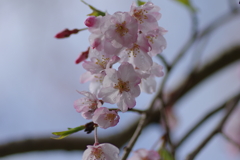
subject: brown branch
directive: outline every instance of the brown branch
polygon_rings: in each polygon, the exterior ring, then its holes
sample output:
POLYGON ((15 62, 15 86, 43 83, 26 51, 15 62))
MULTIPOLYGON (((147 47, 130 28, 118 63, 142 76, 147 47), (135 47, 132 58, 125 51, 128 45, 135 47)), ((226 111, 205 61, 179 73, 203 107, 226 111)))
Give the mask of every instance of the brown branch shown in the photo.
POLYGON ((230 102, 226 104, 227 109, 228 109, 226 113, 219 123, 218 124, 206 138, 187 156, 186 160, 193 160, 195 157, 205 146, 216 134, 221 133, 222 128, 226 121, 228 119, 232 112, 235 108, 236 107, 238 102, 240 98, 240 92, 235 98, 229 101, 230 102))
MULTIPOLYGON (((225 108, 227 102, 218 107, 214 109, 207 114, 198 122, 182 137, 184 138, 181 138, 179 142, 175 144, 175 149, 176 149, 184 143, 186 139, 190 137, 191 134, 195 131, 205 122, 214 115, 220 111, 225 108)), ((235 96, 231 98, 231 99, 235 99, 233 98, 236 97, 236 94, 235 96)))
POLYGON ((187 77, 175 90, 170 93, 170 95, 169 99, 166 104, 167 106, 171 106, 178 100, 193 88, 199 84, 201 82, 214 73, 215 73, 228 65, 240 60, 240 46, 236 46, 231 49, 219 55, 219 57, 218 57, 207 64, 201 69, 197 71, 192 71, 187 77))

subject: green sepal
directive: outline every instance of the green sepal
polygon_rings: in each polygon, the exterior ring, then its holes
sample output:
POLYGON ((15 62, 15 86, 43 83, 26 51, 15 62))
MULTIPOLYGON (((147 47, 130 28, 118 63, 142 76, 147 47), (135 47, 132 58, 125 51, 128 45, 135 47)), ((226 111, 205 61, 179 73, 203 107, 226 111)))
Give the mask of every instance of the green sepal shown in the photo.
POLYGON ((83 125, 75 128, 68 128, 68 130, 66 131, 56 132, 52 132, 53 135, 60 136, 56 138, 50 137, 53 139, 59 140, 64 138, 70 135, 71 134, 75 133, 82 130, 86 128, 86 127, 87 126, 83 125))
POLYGON ((167 150, 165 148, 161 148, 158 150, 159 156, 160 154, 161 159, 166 160, 175 160, 171 153, 167 150))
POLYGON ((190 1, 191 0, 174 0, 182 4, 192 11, 192 12, 196 12, 196 9, 195 9, 190 1))
POLYGON ((140 6, 145 4, 146 2, 139 0, 137 0, 137 5, 140 6))
POLYGON ((80 0, 85 4, 89 6, 89 7, 93 12, 87 15, 88 16, 97 16, 95 17, 100 16, 105 16, 105 12, 103 12, 97 9, 91 5, 90 5, 83 0, 80 0))

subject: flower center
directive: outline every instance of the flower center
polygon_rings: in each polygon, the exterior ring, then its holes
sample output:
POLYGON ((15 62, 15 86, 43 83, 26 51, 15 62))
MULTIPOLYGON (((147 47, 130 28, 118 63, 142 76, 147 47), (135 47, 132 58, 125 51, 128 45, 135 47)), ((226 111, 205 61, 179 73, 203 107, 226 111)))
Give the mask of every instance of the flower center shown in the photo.
POLYGON ((146 37, 149 41, 150 42, 153 44, 154 43, 154 39, 157 39, 158 37, 158 35, 154 35, 156 36, 146 36, 146 37))
MULTIPOLYGON (((103 152, 101 148, 102 147, 97 147, 99 148, 93 148, 91 154, 95 157, 94 160, 103 160, 104 158, 103 152)), ((91 159, 93 158, 92 156, 91 159)))
POLYGON ((109 120, 111 123, 116 117, 116 115, 112 113, 108 113, 110 114, 106 114, 105 119, 105 120, 109 120))
POLYGON ((139 44, 138 46, 135 42, 133 46, 131 49, 125 49, 129 52, 127 53, 129 58, 130 56, 131 58, 131 52, 132 54, 135 58, 140 51, 139 46, 139 44))
POLYGON ((148 18, 145 14, 145 13, 149 13, 145 10, 141 10, 143 9, 137 10, 135 8, 133 16, 138 20, 140 24, 144 22, 143 19, 148 19, 148 18))
POLYGON ((115 31, 121 35, 119 36, 124 36, 127 32, 128 34, 129 29, 128 31, 128 28, 125 27, 126 23, 126 21, 125 21, 121 24, 116 24, 115 27, 116 27, 115 31))
POLYGON ((105 58, 104 55, 103 55, 101 59, 97 59, 97 63, 96 61, 95 64, 99 65, 104 69, 105 69, 107 64, 109 60, 109 58, 105 58))
POLYGON ((123 91, 128 92, 130 91, 129 85, 129 81, 127 81, 125 82, 120 79, 118 79, 118 84, 115 84, 114 87, 115 89, 119 89, 119 92, 122 93, 123 91))

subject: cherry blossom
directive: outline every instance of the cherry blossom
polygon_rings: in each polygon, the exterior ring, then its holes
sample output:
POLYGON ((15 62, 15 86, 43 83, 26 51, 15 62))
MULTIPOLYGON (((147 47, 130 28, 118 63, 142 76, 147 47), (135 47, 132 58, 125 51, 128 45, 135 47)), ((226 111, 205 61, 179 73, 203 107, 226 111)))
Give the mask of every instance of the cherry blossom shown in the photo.
POLYGON ((107 108, 106 107, 102 107, 95 110, 93 118, 92 118, 94 123, 98 124, 98 126, 105 129, 111 127, 116 126, 119 121, 120 118, 116 111, 111 111, 107 108))
POLYGON ((82 92, 78 92, 81 94, 85 96, 85 97, 79 99, 74 102, 74 108, 75 108, 77 112, 82 113, 82 116, 86 119, 91 119, 95 110, 100 107, 102 106, 101 101, 99 101, 95 95, 89 92, 83 91, 82 92))
POLYGON ((160 27, 158 29, 152 30, 148 32, 147 33, 146 38, 148 38, 149 43, 151 47, 151 51, 148 53, 152 56, 155 56, 160 53, 165 49, 167 44, 166 45, 166 41, 164 37, 162 36, 167 32, 164 28, 160 27))
POLYGON ((126 112, 129 108, 133 108, 136 104, 135 97, 139 96, 140 92, 140 89, 138 84, 141 82, 141 79, 139 78, 134 70, 132 65, 127 62, 123 62, 120 66, 117 71, 114 69, 105 69, 106 75, 103 81, 103 86, 98 95, 104 102, 107 102, 113 104, 117 103, 117 105, 122 112, 126 112))
POLYGON ((154 5, 153 3, 148 1, 145 4, 138 7, 137 5, 136 7, 136 3, 134 3, 132 4, 130 13, 138 22, 139 26, 139 30, 143 31, 144 32, 151 30, 157 29, 158 27, 158 23, 157 21, 161 18, 161 14, 159 12, 160 8, 159 7, 154 5))
POLYGON ((129 48, 127 48, 121 52, 119 56, 121 57, 121 61, 126 61, 134 65, 135 68, 138 68, 142 70, 147 70, 151 67, 153 63, 152 59, 148 53, 147 52, 149 51, 150 45, 147 38, 140 32, 138 35, 138 37, 137 42, 133 44, 133 47, 129 48))
POLYGON ((127 160, 160 160, 160 156, 159 156, 158 152, 154 151, 154 150, 138 149, 138 150, 134 152, 132 157, 129 159, 127 160))
POLYGON ((95 54, 89 59, 92 61, 84 61, 83 65, 83 69, 84 67, 85 69, 93 74, 97 74, 100 73, 106 69, 112 67, 113 64, 117 63, 120 59, 118 56, 111 56, 104 54, 99 54, 95 52, 95 54))
POLYGON ((83 155, 82 160, 118 160, 119 158, 118 153, 119 155, 119 149, 113 145, 108 143, 101 143, 103 144, 93 145, 95 146, 88 145, 86 150, 84 151, 83 155))
POLYGON ((131 47, 133 43, 135 43, 137 40, 138 24, 136 20, 127 12, 116 12, 110 17, 109 21, 106 21, 105 26, 106 26, 106 30, 104 34, 108 40, 116 42, 115 43, 115 47, 119 44, 125 47, 131 47))

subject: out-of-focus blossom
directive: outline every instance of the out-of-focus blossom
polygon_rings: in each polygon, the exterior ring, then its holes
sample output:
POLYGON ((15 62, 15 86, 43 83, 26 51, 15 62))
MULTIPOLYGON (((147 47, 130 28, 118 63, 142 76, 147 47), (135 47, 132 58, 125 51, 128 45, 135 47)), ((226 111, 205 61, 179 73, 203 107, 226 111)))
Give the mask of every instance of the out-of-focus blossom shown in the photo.
POLYGON ((105 129, 111 127, 116 126, 119 121, 120 118, 116 111, 111 111, 107 108, 106 107, 102 107, 95 110, 93 117, 93 119, 92 117, 94 123, 98 124, 98 126, 105 129))
MULTIPOLYGON (((229 119, 226 124, 223 130, 224 134, 225 134, 232 140, 240 146, 240 118, 239 120, 240 112, 240 106, 238 106, 235 110, 235 111, 229 119)), ((231 152, 235 153, 239 153, 239 148, 235 146, 235 145, 230 142, 229 142, 228 146, 231 152)))
POLYGON ((157 84, 155 78, 156 77, 162 77, 164 75, 163 68, 162 66, 154 62, 151 68, 147 71, 142 71, 138 69, 135 69, 142 79, 140 85, 141 91, 145 92, 150 94, 155 92, 157 88, 157 84))
POLYGON ((136 151, 134 151, 133 156, 129 159, 127 160, 160 160, 160 156, 159 156, 158 152, 157 152, 153 150, 139 149, 136 151))
POLYGON ((119 149, 113 145, 108 143, 104 143, 102 144, 96 145, 94 146, 88 145, 86 150, 84 151, 83 155, 82 160, 119 160, 119 155, 118 157, 119 151, 119 149))

